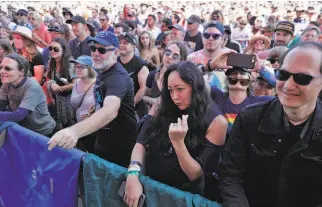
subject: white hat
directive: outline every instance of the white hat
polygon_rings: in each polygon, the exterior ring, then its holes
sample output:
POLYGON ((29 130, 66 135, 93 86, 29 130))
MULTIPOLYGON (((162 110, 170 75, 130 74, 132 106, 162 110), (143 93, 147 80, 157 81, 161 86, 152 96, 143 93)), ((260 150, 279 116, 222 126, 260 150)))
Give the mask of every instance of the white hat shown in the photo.
POLYGON ((27 27, 18 25, 15 29, 15 30, 10 32, 13 34, 19 34, 27 38, 32 41, 36 42, 32 37, 32 31, 27 27))

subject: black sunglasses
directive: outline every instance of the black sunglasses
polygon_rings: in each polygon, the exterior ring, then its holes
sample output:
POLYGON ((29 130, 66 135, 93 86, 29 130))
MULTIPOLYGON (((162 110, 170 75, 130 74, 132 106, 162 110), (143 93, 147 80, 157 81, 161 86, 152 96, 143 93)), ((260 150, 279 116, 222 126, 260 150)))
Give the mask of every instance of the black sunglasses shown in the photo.
POLYGON ((217 40, 223 35, 216 33, 203 33, 203 36, 205 39, 209 39, 211 37, 215 40, 217 40))
POLYGON ((166 55, 168 57, 172 55, 172 59, 175 60, 180 60, 180 54, 173 53, 171 50, 167 49, 164 50, 164 55, 166 55))
POLYGON ((49 46, 49 50, 51 51, 58 52, 60 51, 59 48, 55 47, 49 46))
POLYGON ((105 19, 100 19, 100 21, 105 21, 105 19))
POLYGON ((277 69, 274 70, 276 79, 280 81, 286 81, 291 77, 289 76, 293 76, 294 82, 299 85, 304 86, 309 85, 313 78, 322 78, 322 76, 320 76, 316 77, 305 74, 299 73, 291 73, 285 70, 277 69))
POLYGON ((94 46, 90 46, 90 48, 91 52, 95 52, 97 49, 100 54, 105 54, 107 52, 116 50, 114 49, 116 48, 111 48, 107 49, 99 47, 99 48, 94 46))
POLYGON ((17 14, 17 16, 22 16, 20 17, 25 16, 27 15, 22 14, 17 14))
POLYGON ((239 83, 243 86, 247 86, 249 84, 250 80, 251 79, 244 79, 230 78, 228 76, 228 80, 229 84, 234 85, 236 85, 238 81, 239 82, 241 82, 239 83))
POLYGON ((7 66, 3 67, 4 66, 0 66, 0 70, 4 69, 5 71, 9 72, 14 70, 16 70, 12 68, 7 66))
POLYGON ((268 58, 270 59, 266 59, 272 64, 273 64, 277 62, 278 62, 278 58, 268 58))

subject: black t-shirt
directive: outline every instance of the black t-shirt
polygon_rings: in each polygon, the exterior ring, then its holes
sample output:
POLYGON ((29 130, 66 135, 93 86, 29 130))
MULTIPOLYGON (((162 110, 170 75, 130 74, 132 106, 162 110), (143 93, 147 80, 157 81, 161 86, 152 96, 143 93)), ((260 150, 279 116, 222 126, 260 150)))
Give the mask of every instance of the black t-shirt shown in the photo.
POLYGON ((286 133, 284 138, 283 140, 279 140, 281 141, 281 145, 277 155, 283 160, 290 150, 295 144, 295 143, 301 139, 300 136, 303 129, 307 121, 305 121, 305 122, 299 125, 296 125, 296 126, 289 122, 290 128, 289 132, 286 133))
POLYGON ((151 96, 152 98, 156 98, 160 96, 160 91, 158 87, 157 83, 155 79, 156 76, 159 71, 160 70, 153 70, 155 71, 151 71, 148 76, 146 82, 146 87, 150 89, 152 89, 152 93, 151 96))
POLYGON ((226 47, 230 49, 234 50, 238 53, 240 53, 240 48, 238 44, 230 41, 231 40, 227 41, 226 47))
MULTIPOLYGON (((158 181, 177 188, 194 193, 201 193, 204 186, 203 179, 198 179, 194 181, 190 181, 186 174, 185 174, 181 168, 175 151, 172 146, 171 146, 167 152, 161 149, 160 145, 158 141, 149 139, 150 135, 149 132, 152 126, 153 119, 150 115, 144 122, 141 129, 138 137, 137 142, 149 147, 146 154, 146 175, 158 181)), ((214 166, 218 164, 221 147, 213 144, 208 141, 205 137, 199 138, 203 140, 204 146, 201 148, 193 150, 189 150, 190 155, 200 164, 204 171, 208 171, 208 167, 210 163, 214 166), (214 156, 215 153, 218 156, 214 156)), ((218 108, 215 104, 211 104, 208 109, 204 115, 204 117, 206 128, 208 128, 213 120, 219 115, 221 114, 218 108)))
POLYGON ((196 33, 198 34, 192 37, 189 36, 188 31, 185 36, 184 41, 185 41, 188 43, 190 50, 191 48, 193 52, 203 49, 202 36, 200 32, 196 33))
POLYGON ((29 69, 32 77, 33 75, 34 77, 34 66, 43 65, 44 65, 44 59, 41 53, 38 53, 33 57, 31 62, 29 62, 29 67, 30 67, 29 69))
POLYGON ((130 76, 130 77, 133 81, 134 87, 134 93, 135 95, 140 88, 140 86, 138 80, 138 75, 143 66, 147 65, 146 64, 146 63, 141 57, 134 55, 133 57, 128 63, 124 64, 121 62, 120 57, 118 57, 118 61, 126 70, 130 76))
POLYGON ((90 36, 88 36, 84 41, 80 42, 78 38, 73 38, 75 39, 70 40, 68 46, 71 52, 73 58, 76 59, 80 56, 84 55, 91 56, 91 53, 89 45, 87 42, 89 40, 90 36))
POLYGON ((322 100, 322 89, 319 95, 320 100, 322 100))
POLYGON ((137 134, 137 125, 134 113, 134 91, 132 82, 126 70, 122 66, 121 64, 117 62, 108 70, 103 73, 98 74, 94 89, 95 99, 97 107, 102 107, 103 105, 104 98, 108 96, 115 96, 121 99, 121 103, 120 108, 117 116, 113 121, 101 130, 106 130, 108 135, 101 137, 97 136, 97 144, 101 146, 103 150, 106 145, 113 145, 121 146, 125 148, 133 147, 132 142, 135 141, 137 134))

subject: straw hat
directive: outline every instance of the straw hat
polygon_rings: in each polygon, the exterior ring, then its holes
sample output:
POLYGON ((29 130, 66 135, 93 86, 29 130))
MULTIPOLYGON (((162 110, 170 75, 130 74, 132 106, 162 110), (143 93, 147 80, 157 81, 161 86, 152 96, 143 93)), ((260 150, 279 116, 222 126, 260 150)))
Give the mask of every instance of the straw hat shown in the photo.
POLYGON ((265 44, 265 49, 268 49, 270 47, 271 41, 269 38, 263 35, 256 35, 252 37, 249 44, 250 44, 250 48, 253 48, 254 45, 257 40, 263 40, 265 44))
POLYGON ((11 33, 12 34, 19 34, 23 36, 32 41, 37 43, 38 42, 34 39, 33 39, 32 35, 32 31, 27 27, 18 25, 13 32, 12 30, 11 33))

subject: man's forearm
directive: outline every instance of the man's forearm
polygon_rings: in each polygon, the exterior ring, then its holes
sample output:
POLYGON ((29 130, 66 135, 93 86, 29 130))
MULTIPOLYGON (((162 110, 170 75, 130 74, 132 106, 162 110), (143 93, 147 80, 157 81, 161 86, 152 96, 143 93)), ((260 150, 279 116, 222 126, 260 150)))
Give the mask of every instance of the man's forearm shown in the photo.
POLYGON ((76 124, 71 127, 77 134, 78 138, 80 138, 88 135, 99 130, 111 122, 116 118, 118 114, 118 110, 114 109, 114 107, 103 107, 96 112, 91 116, 83 121, 80 122, 76 124))

